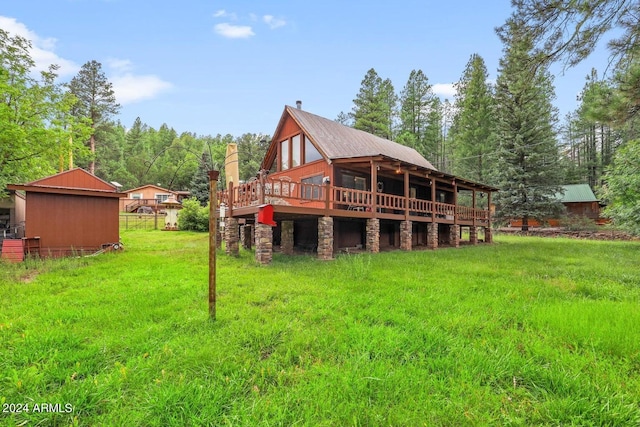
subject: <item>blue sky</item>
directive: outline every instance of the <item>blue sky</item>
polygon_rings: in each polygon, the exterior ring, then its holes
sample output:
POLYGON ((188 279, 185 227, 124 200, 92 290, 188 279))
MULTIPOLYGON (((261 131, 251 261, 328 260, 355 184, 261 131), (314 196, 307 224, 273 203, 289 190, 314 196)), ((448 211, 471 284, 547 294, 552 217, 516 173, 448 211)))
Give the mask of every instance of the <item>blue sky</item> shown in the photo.
MULTIPOLYGON (((32 55, 39 65, 58 64, 61 82, 70 80, 85 62, 92 60, 100 62, 107 77, 112 83, 122 108, 117 118, 127 127, 137 118, 156 129, 165 123, 180 133, 186 131, 203 135, 255 133, 273 134, 285 104, 292 105, 299 99, 307 111, 332 119, 342 111, 350 111, 364 75, 373 67, 382 78, 390 78, 399 93, 413 69, 422 69, 440 97, 452 97, 452 83, 459 79, 471 54, 477 53, 484 57, 491 79, 495 79, 502 47, 494 31, 511 13, 510 0, 466 1, 397 0, 392 2, 353 2, 329 0, 310 2, 288 0, 264 1, 223 1, 189 0, 165 2, 130 0, 14 0, 4 2, 0 8, 0 28, 30 38, 35 46, 32 55)), ((584 85, 584 78, 593 66, 602 71, 606 66, 606 55, 602 53, 591 57, 577 68, 563 73, 555 68, 556 104, 562 116, 577 107, 576 96, 584 85)))

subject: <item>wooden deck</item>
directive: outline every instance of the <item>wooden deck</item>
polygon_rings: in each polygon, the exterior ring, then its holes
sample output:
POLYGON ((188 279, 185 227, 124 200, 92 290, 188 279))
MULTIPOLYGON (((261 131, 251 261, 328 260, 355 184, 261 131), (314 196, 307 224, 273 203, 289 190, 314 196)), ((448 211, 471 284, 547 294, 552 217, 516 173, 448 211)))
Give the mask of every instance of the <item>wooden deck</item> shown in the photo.
POLYGON ((349 218, 375 218, 401 221, 406 220, 428 223, 457 224, 463 226, 490 226, 490 210, 446 203, 443 203, 374 191, 368 191, 334 186, 329 184, 311 184, 282 180, 255 180, 218 193, 218 203, 226 205, 226 216, 241 218, 251 217, 257 213, 260 205, 269 204, 273 206, 276 218, 283 218, 309 216, 325 216, 349 218))

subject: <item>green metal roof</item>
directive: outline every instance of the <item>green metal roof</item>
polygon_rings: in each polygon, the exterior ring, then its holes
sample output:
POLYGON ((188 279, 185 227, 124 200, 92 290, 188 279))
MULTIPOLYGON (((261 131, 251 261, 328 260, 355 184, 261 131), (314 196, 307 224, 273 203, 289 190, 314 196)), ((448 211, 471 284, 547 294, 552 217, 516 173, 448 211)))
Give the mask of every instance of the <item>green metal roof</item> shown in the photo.
POLYGON ((562 186, 565 194, 557 194, 556 196, 563 203, 588 202, 597 202, 598 200, 595 196, 593 192, 588 184, 576 184, 574 185, 566 185, 562 186))

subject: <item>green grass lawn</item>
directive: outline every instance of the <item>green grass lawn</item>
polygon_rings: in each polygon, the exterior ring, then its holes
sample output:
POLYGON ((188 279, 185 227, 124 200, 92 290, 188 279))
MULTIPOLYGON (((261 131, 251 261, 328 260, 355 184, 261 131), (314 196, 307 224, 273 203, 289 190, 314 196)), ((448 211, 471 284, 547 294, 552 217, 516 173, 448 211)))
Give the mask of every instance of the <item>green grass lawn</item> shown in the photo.
POLYGON ((317 426, 595 425, 627 426, 640 424, 640 243, 606 242, 496 236, 496 244, 426 251, 338 256, 334 261, 322 262, 308 256, 287 257, 276 254, 270 266, 255 265, 252 252, 242 251, 238 259, 219 253, 217 321, 208 320, 208 235, 184 232, 132 231, 122 233, 126 251, 84 258, 0 266, 0 425, 184 426, 191 425, 282 426, 302 425, 317 426), (30 412, 15 413, 22 405, 29 405, 30 412))

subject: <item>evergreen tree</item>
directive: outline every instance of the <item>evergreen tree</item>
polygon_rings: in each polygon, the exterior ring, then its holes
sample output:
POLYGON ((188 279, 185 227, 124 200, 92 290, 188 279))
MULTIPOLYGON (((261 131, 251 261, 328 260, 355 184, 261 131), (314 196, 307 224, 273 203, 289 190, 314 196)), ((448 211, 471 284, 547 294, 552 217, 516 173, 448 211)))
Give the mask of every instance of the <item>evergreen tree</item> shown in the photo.
POLYGON ((190 184, 189 189, 192 198, 194 198, 198 200, 201 206, 206 206, 209 200, 209 181, 208 171, 211 170, 211 155, 205 150, 202 155, 198 168, 190 184))
POLYGON ((460 80, 456 85, 457 92, 455 105, 458 112, 455 117, 451 135, 454 152, 454 172, 469 179, 484 182, 490 178, 490 171, 495 158, 490 155, 495 152, 494 136, 494 121, 492 115, 493 96, 491 86, 488 82, 488 73, 483 58, 477 54, 473 54, 468 62, 460 80))
POLYGON ((117 102, 111 84, 103 73, 100 62, 93 60, 84 64, 78 74, 68 84, 69 92, 73 94, 78 100, 72 112, 77 117, 88 119, 92 130, 89 140, 90 151, 94 156, 89 163, 89 173, 95 173, 96 133, 99 126, 106 124, 111 116, 118 113, 120 106, 117 102))
POLYGON ((398 138, 398 142, 411 147, 415 149, 424 156, 429 159, 433 159, 434 149, 433 145, 436 141, 427 141, 428 128, 434 124, 429 122, 429 115, 434 109, 434 103, 437 99, 434 94, 426 76, 421 70, 412 70, 410 74, 407 82, 400 94, 400 126, 398 138))
POLYGON ((384 81, 379 77, 376 71, 372 68, 367 73, 362 81, 360 90, 356 97, 353 101, 354 105, 352 114, 354 121, 353 127, 384 138, 392 139, 393 116, 395 107, 392 84, 388 79, 384 81))
POLYGON ((561 191, 560 183, 561 175, 558 166, 558 152, 554 127, 557 115, 551 103, 554 94, 550 76, 547 70, 541 67, 531 67, 530 51, 532 47, 531 39, 523 35, 521 23, 511 20, 499 34, 505 46, 504 55, 501 59, 496 91, 497 138, 498 138, 497 185, 500 189, 495 198, 497 219, 522 218, 522 229, 527 231, 529 217, 541 220, 551 215, 557 214, 560 204, 554 195, 561 191))

